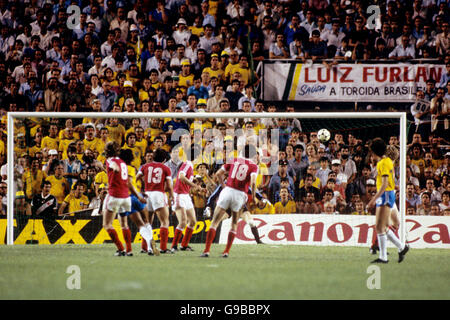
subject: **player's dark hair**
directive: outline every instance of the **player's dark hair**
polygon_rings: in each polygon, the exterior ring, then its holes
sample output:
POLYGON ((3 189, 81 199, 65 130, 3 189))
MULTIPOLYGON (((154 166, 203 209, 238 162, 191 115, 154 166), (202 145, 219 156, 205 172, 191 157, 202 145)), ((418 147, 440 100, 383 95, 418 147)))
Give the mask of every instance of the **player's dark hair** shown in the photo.
POLYGON ((162 163, 168 159, 168 153, 163 149, 159 148, 155 150, 153 154, 153 160, 156 162, 162 163))
POLYGON ((370 145, 370 150, 376 155, 380 157, 381 157, 385 154, 386 150, 386 143, 380 138, 377 138, 373 139, 371 144, 370 145))
POLYGON ((116 141, 109 141, 105 146, 105 153, 107 158, 109 157, 113 157, 117 155, 119 149, 119 145, 118 144, 116 141))
POLYGON ((133 153, 131 149, 121 149, 120 151, 119 158, 123 160, 127 165, 130 165, 134 158, 134 157, 133 153))

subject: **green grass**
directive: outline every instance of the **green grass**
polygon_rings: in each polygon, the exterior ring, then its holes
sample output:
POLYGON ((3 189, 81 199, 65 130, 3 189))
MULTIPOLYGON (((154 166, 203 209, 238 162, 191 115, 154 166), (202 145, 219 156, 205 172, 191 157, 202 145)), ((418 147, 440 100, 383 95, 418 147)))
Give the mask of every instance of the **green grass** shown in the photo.
POLYGON ((366 272, 370 262, 376 257, 369 254, 367 248, 252 245, 233 245, 229 259, 220 258, 224 245, 213 244, 210 258, 199 258, 204 244, 193 244, 194 252, 179 252, 174 255, 149 256, 139 253, 139 245, 134 245, 135 257, 114 257, 115 247, 110 244, 98 245, 44 245, 0 246, 0 299, 139 299, 162 300, 244 300, 363 299, 450 299, 450 274, 448 249, 411 249, 403 263, 398 264, 396 250, 389 248, 391 263, 381 266, 381 289, 368 290, 366 280, 373 274, 366 272), (71 275, 65 272, 70 265, 78 265, 81 272, 81 290, 68 290, 66 282, 71 275))

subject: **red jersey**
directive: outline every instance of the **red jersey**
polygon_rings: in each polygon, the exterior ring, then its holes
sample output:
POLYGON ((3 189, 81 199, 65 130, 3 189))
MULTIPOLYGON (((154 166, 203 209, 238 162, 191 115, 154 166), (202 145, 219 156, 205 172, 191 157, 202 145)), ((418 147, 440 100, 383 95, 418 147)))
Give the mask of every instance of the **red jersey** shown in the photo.
POLYGON ((227 163, 222 167, 228 172, 228 176, 226 185, 234 189, 247 193, 250 187, 251 175, 258 173, 258 166, 250 160, 242 158, 236 158, 238 159, 233 159, 231 163, 227 163))
POLYGON ((140 170, 139 173, 143 174, 144 178, 144 191, 156 191, 165 192, 165 182, 167 178, 171 178, 171 172, 170 168, 165 165, 161 163, 156 162, 153 162, 143 165, 140 170))
POLYGON ((108 158, 106 162, 106 168, 108 179, 108 191, 111 196, 118 198, 125 198, 129 197, 128 178, 128 171, 127 166, 124 161, 117 157, 108 158), (111 167, 112 163, 115 163, 119 168, 119 172, 114 171, 111 167))
POLYGON ((193 180, 193 166, 192 162, 188 161, 182 164, 179 170, 177 175, 177 179, 174 188, 174 192, 178 194, 189 194, 190 188, 190 186, 182 182, 181 182, 179 178, 181 173, 183 173, 186 178, 191 181, 193 180))

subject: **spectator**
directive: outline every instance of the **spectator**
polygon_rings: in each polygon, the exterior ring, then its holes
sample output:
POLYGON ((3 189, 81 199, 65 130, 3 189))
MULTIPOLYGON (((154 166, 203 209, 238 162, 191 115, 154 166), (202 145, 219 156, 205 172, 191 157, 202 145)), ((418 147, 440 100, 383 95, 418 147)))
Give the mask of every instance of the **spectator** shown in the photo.
POLYGON ((404 61, 410 59, 414 59, 416 56, 415 52, 415 48, 411 45, 409 43, 410 39, 407 35, 403 35, 401 39, 401 44, 397 45, 394 49, 389 55, 389 59, 394 59, 398 61, 404 61))
POLYGON ((280 201, 274 204, 275 214, 284 214, 297 213, 296 202, 292 199, 291 199, 287 188, 280 188, 280 201))
POLYGON ((282 33, 277 33, 276 36, 276 42, 271 44, 269 50, 269 58, 272 59, 285 59, 289 58, 289 51, 288 47, 286 47, 285 43, 284 34, 282 33))
POLYGON ((283 178, 287 178, 289 181, 289 185, 293 190, 294 188, 294 181, 289 175, 288 177, 287 170, 288 162, 285 160, 280 160, 278 164, 278 171, 271 177, 268 188, 269 190, 269 199, 273 204, 274 202, 276 192, 280 190, 281 180, 283 178))
POLYGON ((314 192, 307 192, 306 194, 305 201, 300 206, 299 212, 301 213, 312 214, 317 214, 321 212, 320 207, 316 204, 316 200, 314 192))
POLYGON ((421 204, 418 206, 416 215, 417 214, 422 216, 431 214, 431 206, 430 195, 428 192, 424 192, 421 196, 421 204))

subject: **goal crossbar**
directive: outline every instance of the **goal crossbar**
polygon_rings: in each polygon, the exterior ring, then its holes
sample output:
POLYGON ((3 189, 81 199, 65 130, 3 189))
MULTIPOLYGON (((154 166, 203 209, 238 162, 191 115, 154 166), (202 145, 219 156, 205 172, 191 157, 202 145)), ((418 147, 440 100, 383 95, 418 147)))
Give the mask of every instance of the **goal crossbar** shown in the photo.
POLYGON ((399 210, 401 214, 400 235, 402 243, 406 240, 405 224, 406 196, 405 192, 406 178, 406 156, 407 134, 407 117, 405 112, 287 112, 276 112, 246 113, 242 112, 216 113, 201 112, 189 113, 180 113, 154 112, 150 113, 138 112, 134 113, 120 112, 102 112, 98 113, 88 112, 79 112, 75 113, 69 112, 7 112, 7 198, 8 202, 7 211, 7 245, 14 245, 14 194, 13 189, 14 181, 13 177, 14 173, 14 119, 39 118, 119 118, 125 119, 140 118, 172 118, 191 119, 232 118, 288 118, 309 119, 313 118, 324 119, 399 119, 400 164, 399 197, 399 210))

